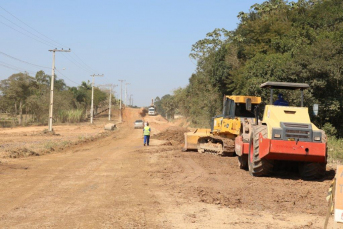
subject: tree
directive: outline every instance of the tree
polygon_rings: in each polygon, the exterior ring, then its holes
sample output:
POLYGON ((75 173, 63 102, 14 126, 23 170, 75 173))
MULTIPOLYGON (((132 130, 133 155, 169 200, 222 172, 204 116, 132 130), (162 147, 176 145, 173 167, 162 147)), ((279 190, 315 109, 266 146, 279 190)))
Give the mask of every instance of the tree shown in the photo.
MULTIPOLYGON (((221 112, 221 99, 224 94, 240 94, 261 96, 266 104, 269 98, 267 90, 260 90, 259 85, 266 81, 302 82, 310 84, 311 88, 305 92, 305 106, 312 107, 312 103, 320 103, 320 116, 313 118, 316 125, 330 127, 337 130, 337 135, 342 136, 343 123, 340 121, 343 110, 343 13, 342 9, 343 5, 342 0, 300 0, 296 2, 289 2, 282 0, 270 0, 259 4, 254 4, 247 13, 240 12, 238 16, 240 22, 236 30, 230 31, 223 29, 215 29, 193 45, 190 57, 197 61, 197 67, 195 73, 190 76, 189 83, 186 87, 175 90, 172 96, 178 110, 198 127, 207 125, 210 121, 211 117, 221 112)), ((284 92, 285 96, 290 103, 296 105, 300 104, 299 94, 290 92, 284 92)))
POLYGON ((0 90, 2 91, 3 97, 4 100, 8 100, 13 101, 14 105, 14 115, 18 115, 17 111, 18 111, 17 105, 19 104, 19 125, 22 125, 23 117, 23 107, 28 97, 30 96, 32 87, 34 87, 34 78, 30 76, 26 73, 18 73, 12 75, 7 79, 1 81, 0 90))

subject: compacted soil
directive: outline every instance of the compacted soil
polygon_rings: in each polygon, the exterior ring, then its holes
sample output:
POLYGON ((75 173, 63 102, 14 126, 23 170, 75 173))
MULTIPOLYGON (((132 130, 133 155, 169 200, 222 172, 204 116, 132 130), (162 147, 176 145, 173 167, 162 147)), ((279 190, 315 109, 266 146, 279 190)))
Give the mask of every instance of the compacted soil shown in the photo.
MULTIPOLYGON (((160 116, 148 117, 138 109, 126 108, 123 114, 123 123, 117 125, 117 129, 92 140, 69 145, 46 155, 12 158, 3 154, 0 164, 0 228, 323 228, 327 208, 326 195, 332 179, 335 174, 333 170, 328 170, 324 179, 319 181, 302 181, 295 172, 280 171, 272 177, 257 178, 251 177, 247 171, 239 169, 236 157, 222 157, 194 152, 181 152, 185 128, 169 123, 160 116), (133 121, 142 118, 150 123, 152 134, 150 147, 143 146, 142 129, 133 129, 133 121)), ((51 136, 52 140, 63 135, 51 136)), ((34 147, 29 149, 36 152, 34 147)), ((20 131, 14 132, 20 135, 20 131)))

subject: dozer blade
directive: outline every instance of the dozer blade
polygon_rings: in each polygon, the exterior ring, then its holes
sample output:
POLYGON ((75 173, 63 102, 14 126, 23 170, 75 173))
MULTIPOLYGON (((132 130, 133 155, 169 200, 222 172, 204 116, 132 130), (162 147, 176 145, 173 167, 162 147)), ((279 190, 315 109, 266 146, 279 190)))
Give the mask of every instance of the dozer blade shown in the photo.
POLYGON ((210 135, 210 129, 197 129, 194 131, 188 132, 184 134, 185 138, 185 143, 183 148, 182 151, 194 150, 196 151, 197 149, 198 139, 202 137, 205 137, 210 135))
POLYGON ((213 136, 208 136, 201 138, 199 138, 197 148, 198 146, 198 152, 203 153, 209 153, 218 155, 223 156, 233 156, 234 154, 234 139, 233 139, 226 137, 215 136, 211 135, 213 136))

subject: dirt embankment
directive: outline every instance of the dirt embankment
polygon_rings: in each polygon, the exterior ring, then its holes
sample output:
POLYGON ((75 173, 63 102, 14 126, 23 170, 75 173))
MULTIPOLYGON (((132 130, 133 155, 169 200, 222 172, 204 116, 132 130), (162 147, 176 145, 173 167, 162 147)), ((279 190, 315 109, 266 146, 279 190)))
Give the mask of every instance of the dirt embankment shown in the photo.
POLYGON ((176 126, 172 126, 170 127, 164 131, 154 135, 150 138, 155 139, 164 140, 168 141, 172 143, 172 145, 178 146, 182 146, 184 143, 184 133, 188 132, 189 130, 186 128, 176 126))
POLYGON ((89 122, 85 122, 72 124, 53 124, 53 133, 47 131, 47 126, 32 126, 26 127, 4 128, 0 128, 0 157, 3 161, 6 158, 16 158, 32 156, 38 156, 51 153, 61 152, 66 149, 74 146, 78 146, 108 136, 112 132, 105 131, 104 128, 105 124, 111 122, 117 123, 117 115, 118 111, 114 110, 112 112, 112 120, 108 122, 108 114, 102 114, 94 118, 94 124, 90 124, 89 122))

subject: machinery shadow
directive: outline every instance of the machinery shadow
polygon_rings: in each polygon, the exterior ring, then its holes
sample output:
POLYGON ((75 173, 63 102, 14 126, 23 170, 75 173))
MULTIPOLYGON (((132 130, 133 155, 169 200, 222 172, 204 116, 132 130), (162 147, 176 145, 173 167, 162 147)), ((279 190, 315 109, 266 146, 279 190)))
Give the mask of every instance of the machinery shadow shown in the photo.
MULTIPOLYGON (((275 163, 274 167, 273 172, 270 177, 278 178, 282 179, 301 180, 302 180, 301 176, 300 175, 297 162, 289 161, 280 161, 279 163, 275 163)), ((322 182, 328 180, 333 180, 336 174, 335 170, 331 168, 332 169, 327 169, 324 176, 320 179, 314 180, 307 180, 305 181, 322 182)))

